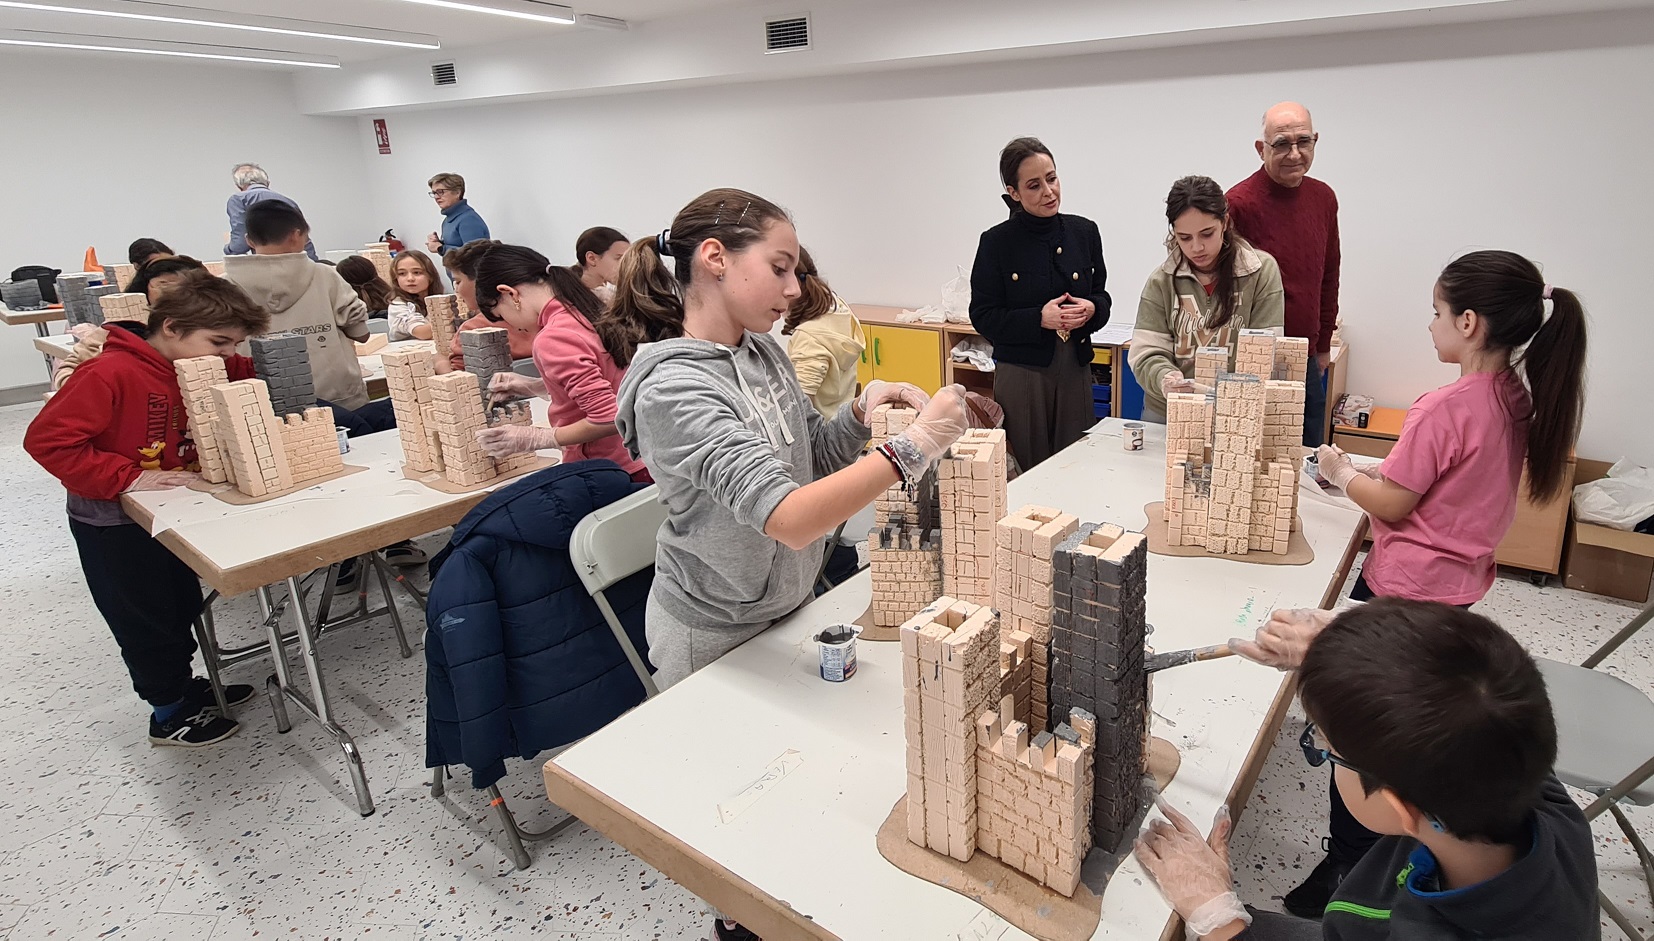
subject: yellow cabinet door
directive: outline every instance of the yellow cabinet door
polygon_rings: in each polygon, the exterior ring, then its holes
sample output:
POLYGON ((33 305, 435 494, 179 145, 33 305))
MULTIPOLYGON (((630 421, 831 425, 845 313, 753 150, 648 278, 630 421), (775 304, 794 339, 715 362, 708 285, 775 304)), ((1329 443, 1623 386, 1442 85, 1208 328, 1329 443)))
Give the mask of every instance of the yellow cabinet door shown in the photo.
POLYGON ((857 367, 857 380, 859 388, 865 388, 875 376, 872 358, 873 328, 868 326, 864 326, 864 346, 857 367))
POLYGON ((932 394, 942 386, 941 335, 938 331, 880 325, 869 328, 873 377, 890 382, 908 382, 932 394))

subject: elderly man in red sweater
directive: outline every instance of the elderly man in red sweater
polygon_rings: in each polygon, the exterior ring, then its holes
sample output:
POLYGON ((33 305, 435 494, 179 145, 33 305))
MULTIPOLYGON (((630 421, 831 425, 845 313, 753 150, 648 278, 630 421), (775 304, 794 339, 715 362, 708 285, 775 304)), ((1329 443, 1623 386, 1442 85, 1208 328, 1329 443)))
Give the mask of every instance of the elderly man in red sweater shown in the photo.
POLYGON ((1281 102, 1265 112, 1260 138, 1254 143, 1263 167, 1227 192, 1231 220, 1240 234, 1275 258, 1279 265, 1285 296, 1285 335, 1308 338, 1311 354, 1307 370, 1303 443, 1312 448, 1322 444, 1326 404, 1323 374, 1330 360, 1330 342, 1337 318, 1340 263, 1337 199, 1331 187, 1308 176, 1318 140, 1308 109, 1295 102, 1281 102))

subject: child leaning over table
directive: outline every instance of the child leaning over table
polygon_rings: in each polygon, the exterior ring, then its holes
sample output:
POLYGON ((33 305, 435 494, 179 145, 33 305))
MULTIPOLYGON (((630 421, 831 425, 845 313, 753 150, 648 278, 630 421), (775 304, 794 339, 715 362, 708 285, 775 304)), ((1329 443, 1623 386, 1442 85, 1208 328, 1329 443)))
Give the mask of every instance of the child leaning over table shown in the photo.
MULTIPOLYGON (((223 356, 229 380, 254 378, 251 360, 233 354, 236 345, 268 328, 269 315, 234 284, 201 271, 154 302, 147 326, 110 330, 102 352, 79 367, 73 379, 48 401, 25 432, 26 451, 68 489, 69 524, 92 598, 115 638, 137 693, 152 707, 148 738, 154 745, 199 746, 216 743, 234 734, 240 726, 219 713, 207 680, 191 676, 195 644, 191 628, 203 605, 200 584, 194 572, 123 512, 119 499, 122 493, 182 486, 200 478, 173 360, 210 355, 223 356)), ((252 686, 236 685, 225 688, 225 700, 233 705, 253 696, 252 686)))
POLYGON ((1243 908, 1232 888, 1226 807, 1205 840, 1187 818, 1161 803, 1171 823, 1156 819, 1137 844, 1136 854, 1193 933, 1204 939, 1267 941, 1394 939, 1437 941, 1453 939, 1598 939, 1597 879, 1590 826, 1552 771, 1557 751, 1555 722, 1543 679, 1534 661, 1511 636, 1485 617, 1442 603, 1382 598, 1334 615, 1330 612, 1276 612, 1254 642, 1232 641, 1241 655, 1284 669, 1297 668, 1301 701, 1310 722, 1300 743, 1309 765, 1333 764, 1335 783, 1355 817, 1382 836, 1336 889, 1321 922, 1243 908))

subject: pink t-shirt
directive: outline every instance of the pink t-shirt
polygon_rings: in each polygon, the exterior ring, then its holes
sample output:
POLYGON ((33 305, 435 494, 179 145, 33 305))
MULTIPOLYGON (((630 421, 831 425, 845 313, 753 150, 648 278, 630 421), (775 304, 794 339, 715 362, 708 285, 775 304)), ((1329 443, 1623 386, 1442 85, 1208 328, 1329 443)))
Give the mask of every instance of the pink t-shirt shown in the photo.
MULTIPOLYGON (((557 427, 584 419, 596 423, 614 423, 618 409, 616 393, 625 372, 609 354, 589 321, 581 314, 553 299, 542 310, 539 331, 533 340, 532 359, 545 382, 549 398, 548 419, 550 426, 557 427)), ((645 468, 642 462, 632 456, 617 433, 589 443, 564 446, 561 455, 566 462, 601 458, 611 460, 632 475, 645 468)))
POLYGON ((1494 550, 1513 523, 1526 446, 1530 401, 1518 378, 1511 372, 1470 374, 1450 385, 1421 396, 1409 410, 1399 440, 1381 468, 1386 479, 1423 496, 1409 516, 1392 524, 1370 517, 1374 544, 1362 572, 1374 594, 1465 605, 1480 600, 1494 581, 1494 550))

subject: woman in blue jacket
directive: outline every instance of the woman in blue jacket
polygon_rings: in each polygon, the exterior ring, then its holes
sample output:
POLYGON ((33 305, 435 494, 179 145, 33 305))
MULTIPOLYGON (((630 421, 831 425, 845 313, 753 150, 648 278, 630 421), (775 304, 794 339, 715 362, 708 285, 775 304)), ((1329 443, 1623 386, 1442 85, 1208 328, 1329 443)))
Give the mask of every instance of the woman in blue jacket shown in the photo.
POLYGON ((440 234, 433 232, 428 236, 427 245, 430 251, 439 255, 473 240, 491 238, 487 224, 465 198, 465 181, 461 175, 444 172, 434 176, 428 181, 429 193, 444 216, 440 234))

